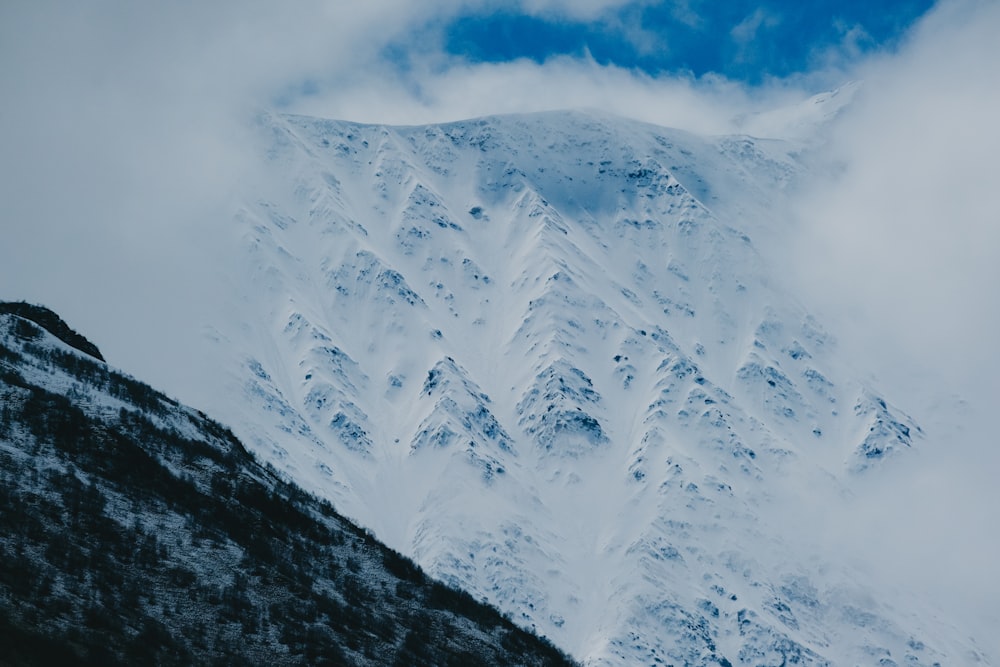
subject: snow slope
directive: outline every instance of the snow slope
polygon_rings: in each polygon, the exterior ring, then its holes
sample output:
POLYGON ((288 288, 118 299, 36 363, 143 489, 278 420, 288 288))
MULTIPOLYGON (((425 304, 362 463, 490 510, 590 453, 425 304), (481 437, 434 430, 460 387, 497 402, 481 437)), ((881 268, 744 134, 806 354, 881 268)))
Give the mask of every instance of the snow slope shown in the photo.
POLYGON ((810 551, 787 519, 787 499, 835 498, 921 443, 921 428, 875 389, 860 382, 821 325, 784 292, 753 240, 774 238, 783 190, 797 177, 799 144, 741 136, 703 137, 595 113, 564 112, 487 118, 427 127, 386 127, 291 116, 263 116, 259 126, 267 141, 260 182, 249 188, 236 224, 246 249, 240 292, 217 325, 218 367, 231 384, 210 408, 262 457, 440 577, 492 602, 588 664, 932 664, 986 659, 966 636, 905 595, 885 600, 832 555, 810 551))

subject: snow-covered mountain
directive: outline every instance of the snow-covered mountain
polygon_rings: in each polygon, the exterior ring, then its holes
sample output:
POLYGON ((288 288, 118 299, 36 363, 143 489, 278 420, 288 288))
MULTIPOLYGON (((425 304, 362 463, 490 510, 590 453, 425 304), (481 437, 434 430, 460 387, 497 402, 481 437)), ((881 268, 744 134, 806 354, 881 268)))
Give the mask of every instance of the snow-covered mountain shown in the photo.
POLYGON ((266 460, 441 578, 491 602, 589 665, 933 664, 985 659, 965 634, 906 598, 882 599, 841 563, 804 547, 784 505, 791 499, 848 493, 858 477, 875 475, 921 443, 921 427, 875 388, 860 382, 823 326, 782 289, 779 273, 754 246, 778 237, 783 191, 799 174, 798 144, 740 136, 704 137, 594 113, 565 112, 488 118, 435 126, 387 127, 291 116, 262 116, 264 179, 249 189, 236 222, 245 244, 245 272, 234 276, 240 292, 216 326, 218 371, 231 383, 210 408, 266 460))

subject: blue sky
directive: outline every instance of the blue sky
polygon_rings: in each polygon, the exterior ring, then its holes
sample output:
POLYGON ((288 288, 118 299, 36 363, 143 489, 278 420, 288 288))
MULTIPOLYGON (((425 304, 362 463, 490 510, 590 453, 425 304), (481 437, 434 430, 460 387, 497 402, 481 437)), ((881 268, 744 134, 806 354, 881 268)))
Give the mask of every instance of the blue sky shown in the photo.
POLYGON ((807 74, 834 61, 854 61, 875 49, 891 50, 905 31, 934 4, 928 0, 895 0, 888 2, 845 0, 780 1, 762 2, 741 0, 725 2, 690 2, 628 3, 586 18, 561 15, 551 10, 533 14, 508 9, 459 15, 443 29, 446 52, 476 62, 502 62, 524 57, 539 62, 558 55, 583 57, 587 54, 600 64, 634 68, 654 76, 666 73, 684 73, 698 77, 714 74, 756 85, 768 77, 784 77, 807 74))
MULTIPOLYGON (((330 31, 329 40, 350 44, 351 53, 320 67, 304 67, 271 101, 281 108, 311 114, 390 123, 424 123, 488 114, 573 107, 598 107, 619 115, 638 115, 642 120, 712 133, 730 131, 727 120, 837 87, 857 77, 868 62, 897 53, 936 6, 932 0, 891 0, 875 3, 856 0, 795 2, 787 0, 668 0, 523 0, 499 3, 489 0, 444 0, 418 4, 397 0, 377 0, 370 15, 343 13, 341 28, 330 31)), ((982 0, 946 0, 941 6, 982 4, 982 0)))

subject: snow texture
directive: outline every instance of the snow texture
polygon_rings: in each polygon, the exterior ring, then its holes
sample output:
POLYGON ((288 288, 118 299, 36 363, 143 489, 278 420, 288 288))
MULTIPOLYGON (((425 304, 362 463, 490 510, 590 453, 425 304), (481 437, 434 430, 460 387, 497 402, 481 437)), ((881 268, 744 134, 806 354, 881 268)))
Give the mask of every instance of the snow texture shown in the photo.
MULTIPOLYGON (((221 324, 220 373, 228 371, 235 391, 221 392, 213 410, 265 459, 440 577, 490 601, 589 665, 662 664, 714 665, 935 664, 972 651, 963 635, 904 603, 875 602, 845 565, 799 561, 775 499, 819 487, 847 494, 856 476, 875 474, 922 441, 918 425, 853 373, 820 323, 783 291, 752 240, 778 234, 771 211, 803 168, 796 157, 803 145, 743 136, 706 137, 588 112, 555 112, 485 118, 434 126, 388 127, 292 116, 263 115, 268 188, 249 196, 236 219, 246 247, 244 294, 221 324)), ((836 113, 810 106, 802 123, 836 113)))

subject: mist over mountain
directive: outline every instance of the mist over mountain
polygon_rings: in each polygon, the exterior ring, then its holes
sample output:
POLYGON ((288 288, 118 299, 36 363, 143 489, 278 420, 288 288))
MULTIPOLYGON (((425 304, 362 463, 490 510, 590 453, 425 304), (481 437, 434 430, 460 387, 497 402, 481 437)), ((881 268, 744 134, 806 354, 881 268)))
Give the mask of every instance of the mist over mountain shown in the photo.
POLYGON ((559 112, 491 117, 441 125, 393 127, 268 114, 259 117, 263 164, 234 221, 244 256, 232 279, 236 295, 215 321, 217 382, 211 407, 260 457, 421 564, 429 573, 492 603, 587 664, 929 664, 988 659, 965 630, 942 620, 931 602, 910 591, 887 592, 838 551, 823 547, 824 519, 851 520, 845 501, 927 444, 923 426, 860 372, 817 318, 798 302, 765 246, 781 237, 786 194, 806 170, 803 158, 819 128, 851 97, 848 90, 815 98, 788 115, 747 119, 747 124, 792 126, 800 139, 780 141, 742 135, 705 137, 593 112, 559 112))

